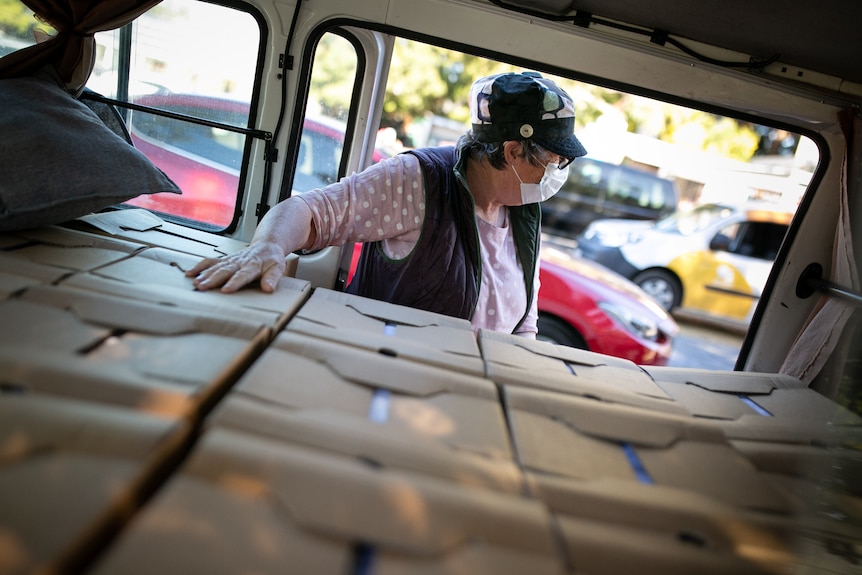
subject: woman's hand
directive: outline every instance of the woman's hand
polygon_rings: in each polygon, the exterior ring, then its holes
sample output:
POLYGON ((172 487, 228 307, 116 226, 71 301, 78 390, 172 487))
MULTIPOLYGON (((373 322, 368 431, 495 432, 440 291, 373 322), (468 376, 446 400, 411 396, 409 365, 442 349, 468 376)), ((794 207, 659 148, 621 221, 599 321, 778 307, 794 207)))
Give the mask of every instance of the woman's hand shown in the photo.
POLYGON ((187 277, 193 277, 195 288, 202 291, 218 288, 225 293, 234 292, 259 278, 261 291, 272 293, 283 276, 286 265, 286 253, 281 246, 274 242, 260 241, 253 243, 241 251, 222 258, 206 258, 185 273, 187 277))

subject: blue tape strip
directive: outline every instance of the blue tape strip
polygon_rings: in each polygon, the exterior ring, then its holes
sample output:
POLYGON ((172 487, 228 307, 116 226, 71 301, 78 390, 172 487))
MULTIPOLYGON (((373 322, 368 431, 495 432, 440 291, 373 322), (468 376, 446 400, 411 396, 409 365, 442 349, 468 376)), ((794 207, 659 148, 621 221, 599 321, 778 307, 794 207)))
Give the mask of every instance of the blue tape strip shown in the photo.
POLYGON ((624 452, 639 482, 646 484, 654 484, 654 480, 650 476, 636 452, 634 448, 628 443, 623 443, 622 446, 624 452))
POLYGON ((373 568, 375 555, 375 548, 371 545, 364 543, 357 543, 353 549, 353 567, 352 575, 369 575, 373 572, 373 568))
POLYGON ((737 395, 743 402, 757 413, 763 416, 772 417, 771 413, 758 404, 748 396, 742 395, 737 395))
POLYGON ((369 406, 368 417, 371 421, 378 423, 385 423, 388 419, 391 395, 390 390, 380 389, 376 389, 373 395, 369 406))

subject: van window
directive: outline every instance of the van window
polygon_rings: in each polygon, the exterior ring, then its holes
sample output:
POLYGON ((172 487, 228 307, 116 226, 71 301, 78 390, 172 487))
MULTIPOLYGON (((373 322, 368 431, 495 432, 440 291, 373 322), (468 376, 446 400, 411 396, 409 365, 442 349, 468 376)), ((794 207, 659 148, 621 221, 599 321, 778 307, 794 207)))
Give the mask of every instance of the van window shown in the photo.
POLYGON ((358 57, 352 44, 344 37, 335 33, 326 32, 316 46, 313 61, 311 79, 292 190, 299 193, 334 183, 340 175, 346 130, 358 68, 358 57))
POLYGON ((127 203, 206 229, 226 229, 233 222, 241 197, 243 169, 251 144, 249 136, 229 129, 255 127, 251 114, 262 32, 261 25, 252 13, 237 8, 193 0, 165 0, 124 28, 97 34, 96 63, 86 87, 102 95, 137 105, 209 121, 217 125, 202 125, 174 117, 168 117, 145 111, 121 109, 134 145, 179 185, 183 195, 159 194, 135 198, 127 203))

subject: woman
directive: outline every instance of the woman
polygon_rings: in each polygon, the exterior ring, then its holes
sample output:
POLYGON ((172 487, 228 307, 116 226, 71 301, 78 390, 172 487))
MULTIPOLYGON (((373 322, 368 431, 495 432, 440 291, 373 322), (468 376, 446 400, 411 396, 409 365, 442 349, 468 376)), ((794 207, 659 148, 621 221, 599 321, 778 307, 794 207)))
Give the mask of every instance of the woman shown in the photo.
POLYGON ((534 72, 492 75, 474 82, 470 95, 472 129, 453 147, 416 149, 385 160, 329 186, 289 198, 266 213, 248 249, 221 259, 205 259, 188 272, 198 289, 233 291, 259 278, 262 290, 271 292, 284 271, 286 253, 363 242, 362 256, 347 292, 471 320, 474 330, 485 328, 534 338, 537 332, 538 257, 540 244, 540 211, 538 203, 554 195, 566 179, 568 163, 587 153, 574 134, 574 107, 572 99, 553 82, 534 72))

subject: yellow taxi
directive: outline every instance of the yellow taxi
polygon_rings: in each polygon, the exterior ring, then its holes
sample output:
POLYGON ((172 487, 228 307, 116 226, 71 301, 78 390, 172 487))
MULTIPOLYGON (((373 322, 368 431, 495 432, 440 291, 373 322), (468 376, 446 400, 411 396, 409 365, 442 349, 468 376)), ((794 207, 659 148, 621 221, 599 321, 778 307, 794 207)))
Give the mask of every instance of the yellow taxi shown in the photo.
POLYGON ((794 213, 769 202, 749 202, 742 204, 709 203, 701 205, 689 211, 680 211, 653 223, 628 220, 603 220, 592 223, 578 239, 577 251, 580 255, 596 261, 630 279, 658 301, 667 310, 694 317, 726 323, 731 327, 744 327, 748 325, 794 213))

